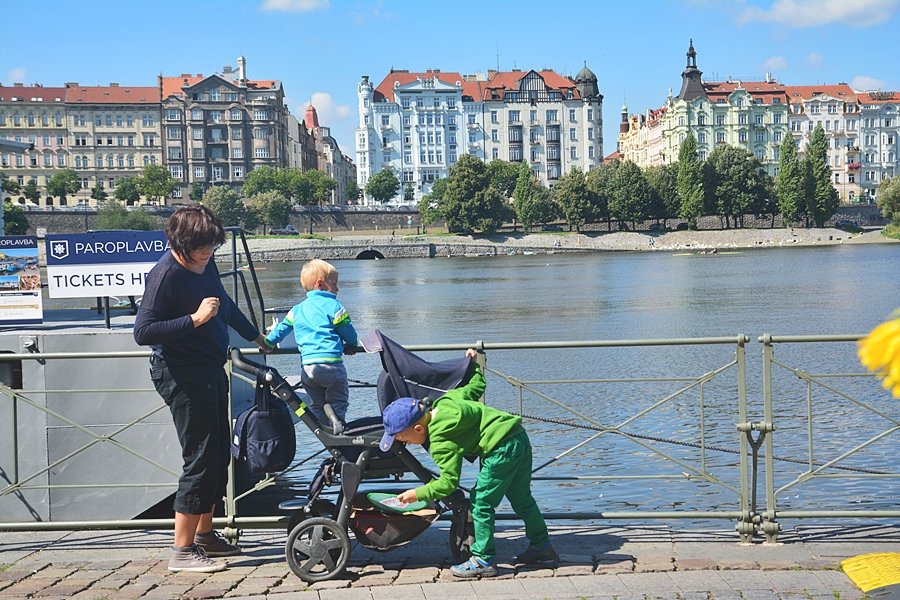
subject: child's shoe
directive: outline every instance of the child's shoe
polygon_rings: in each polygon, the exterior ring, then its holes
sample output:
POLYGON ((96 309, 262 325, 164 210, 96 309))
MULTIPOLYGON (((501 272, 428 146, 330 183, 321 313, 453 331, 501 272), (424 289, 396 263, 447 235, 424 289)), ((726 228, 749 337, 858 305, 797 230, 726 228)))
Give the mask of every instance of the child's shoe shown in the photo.
POLYGON ((558 556, 550 542, 547 542, 539 548, 530 545, 525 551, 515 558, 516 564, 532 564, 540 562, 554 562, 559 560, 558 556))
POLYGON ((211 559, 196 545, 185 547, 172 547, 172 555, 168 564, 168 570, 175 572, 212 573, 223 571, 228 567, 225 563, 217 563, 211 559))
POLYGON ((451 574, 457 577, 467 578, 488 577, 493 577, 498 574, 496 566, 492 562, 486 561, 473 555, 469 560, 458 565, 450 567, 451 574))

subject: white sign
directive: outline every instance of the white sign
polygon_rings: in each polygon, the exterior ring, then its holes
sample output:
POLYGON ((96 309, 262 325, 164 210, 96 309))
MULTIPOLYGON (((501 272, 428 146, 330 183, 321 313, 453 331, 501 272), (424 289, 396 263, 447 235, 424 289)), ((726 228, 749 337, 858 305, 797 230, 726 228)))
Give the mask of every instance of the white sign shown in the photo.
POLYGON ((46 240, 49 297, 56 298, 122 296, 143 295, 146 275, 164 252, 168 250, 168 244, 163 232, 121 231, 112 231, 83 234, 63 235, 47 235, 46 240))
POLYGON ((42 324, 42 304, 40 271, 38 263, 38 253, 37 238, 33 236, 0 236, 0 325, 13 324, 42 324))

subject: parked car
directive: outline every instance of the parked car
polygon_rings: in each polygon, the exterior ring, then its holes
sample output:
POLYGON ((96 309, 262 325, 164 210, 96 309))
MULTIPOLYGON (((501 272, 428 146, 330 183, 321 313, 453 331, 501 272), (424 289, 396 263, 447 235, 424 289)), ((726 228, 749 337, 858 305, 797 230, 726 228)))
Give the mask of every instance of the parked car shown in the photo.
POLYGON ((541 230, 544 231, 562 231, 562 229, 559 225, 553 224, 546 224, 542 226, 541 230))
POLYGON ((299 235, 299 233, 292 225, 288 224, 281 228, 275 228, 271 229, 269 233, 272 235, 299 235))

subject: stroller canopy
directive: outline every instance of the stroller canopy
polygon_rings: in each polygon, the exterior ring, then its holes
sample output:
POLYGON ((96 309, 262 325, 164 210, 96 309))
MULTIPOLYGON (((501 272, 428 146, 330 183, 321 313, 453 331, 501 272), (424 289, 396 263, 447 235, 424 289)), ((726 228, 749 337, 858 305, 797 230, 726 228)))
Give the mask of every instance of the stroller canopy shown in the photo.
POLYGON ((382 411, 393 401, 401 397, 409 397, 418 399, 435 398, 467 381, 472 372, 473 362, 467 357, 436 362, 427 361, 409 351, 377 330, 359 339, 366 352, 380 352, 383 370, 378 379, 377 386, 378 399, 382 411))

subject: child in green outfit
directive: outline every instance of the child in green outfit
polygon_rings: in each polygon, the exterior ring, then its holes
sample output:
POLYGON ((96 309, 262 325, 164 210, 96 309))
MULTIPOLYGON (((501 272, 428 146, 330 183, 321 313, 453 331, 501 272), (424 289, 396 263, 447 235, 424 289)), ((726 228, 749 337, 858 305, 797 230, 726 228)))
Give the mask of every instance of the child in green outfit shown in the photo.
MULTIPOLYGON (((466 386, 446 392, 426 408, 418 399, 401 398, 391 403, 384 411, 385 431, 380 446, 383 451, 389 450, 394 441, 419 444, 429 442, 429 452, 440 471, 439 478, 398 495, 398 500, 405 503, 443 498, 455 491, 459 484, 463 456, 478 456, 483 463, 471 496, 475 533, 475 541, 471 548, 472 558, 451 568, 451 574, 460 577, 489 577, 496 576, 494 536, 495 510, 505 495, 516 514, 523 519, 530 546, 516 558, 516 562, 525 564, 558 560, 550 540, 545 522, 531 493, 532 450, 528 436, 518 416, 486 406, 479 401, 487 385, 480 369, 476 364, 474 373, 466 386)), ((472 348, 465 353, 470 359, 477 355, 472 348)))

